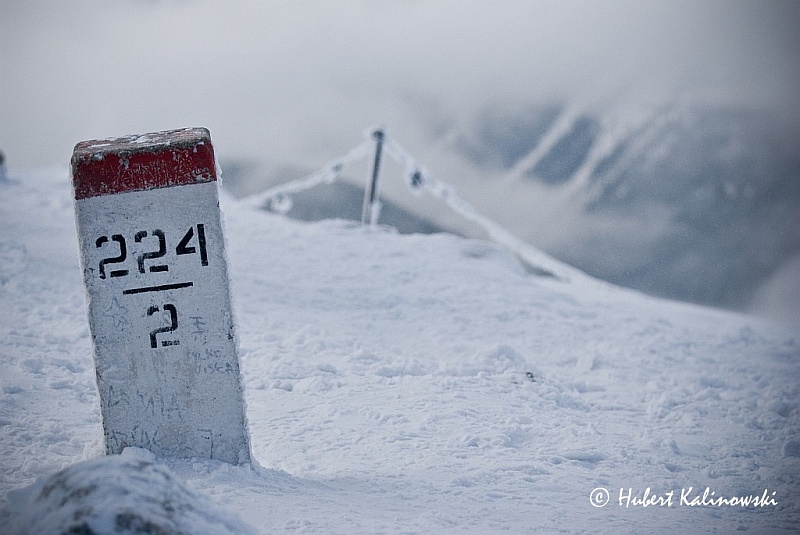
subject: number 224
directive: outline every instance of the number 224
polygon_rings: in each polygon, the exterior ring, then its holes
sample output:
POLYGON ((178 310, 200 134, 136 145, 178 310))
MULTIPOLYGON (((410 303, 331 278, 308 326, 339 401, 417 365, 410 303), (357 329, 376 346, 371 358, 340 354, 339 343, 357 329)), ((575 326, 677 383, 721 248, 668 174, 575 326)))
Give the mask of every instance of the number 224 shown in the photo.
MULTIPOLYGON (((101 259, 99 263, 100 278, 104 279, 108 276, 113 278, 129 275, 129 269, 112 269, 107 273, 106 266, 117 265, 125 262, 128 255, 125 237, 120 234, 112 234, 110 241, 108 236, 101 236, 96 241, 96 247, 100 248, 111 242, 117 242, 119 249, 119 254, 101 259)), ((193 254, 199 251, 202 266, 208 266, 208 258, 204 225, 199 223, 188 230, 175 248, 175 255, 182 255, 193 254), (188 245, 195 233, 195 227, 197 231, 197 247, 188 245)), ((153 251, 146 251, 137 255, 136 259, 138 271, 143 274, 147 272, 145 262, 161 258, 167 254, 166 235, 161 229, 154 229, 150 236, 158 239, 158 249, 153 251)), ((147 266, 151 273, 168 271, 170 267, 166 264, 154 264, 147 266)), ((148 236, 148 231, 139 231, 134 236, 135 243, 142 243, 148 236)))

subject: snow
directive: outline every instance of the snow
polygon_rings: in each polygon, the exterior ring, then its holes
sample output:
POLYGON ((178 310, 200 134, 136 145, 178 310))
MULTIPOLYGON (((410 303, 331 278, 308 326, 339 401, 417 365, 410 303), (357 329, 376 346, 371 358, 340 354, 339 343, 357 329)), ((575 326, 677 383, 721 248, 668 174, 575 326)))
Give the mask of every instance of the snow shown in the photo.
MULTIPOLYGON (((68 174, 64 168, 14 173, 0 184, 0 315, 0 525, 13 526, 35 517, 32 499, 60 469, 82 481, 124 481, 125 466, 148 461, 152 478, 174 478, 173 495, 206 511, 206 520, 244 531, 234 516, 259 533, 565 533, 698 532, 790 533, 800 526, 800 340, 796 329, 747 316, 649 297, 571 272, 568 280, 534 274, 500 246, 450 235, 401 235, 383 226, 365 227, 342 221, 299 223, 222 196, 222 207, 254 466, 234 466, 212 460, 151 458, 139 450, 103 460, 103 436, 68 174), (710 503, 716 498, 763 497, 747 506, 710 503)), ((158 492, 132 484, 131 492, 158 492)), ((200 531, 197 517, 187 524, 200 531)))
POLYGON ((758 290, 751 304, 754 312, 774 320, 789 322, 800 326, 800 314, 795 305, 800 302, 800 279, 796 276, 800 271, 800 253, 786 261, 782 265, 758 290))

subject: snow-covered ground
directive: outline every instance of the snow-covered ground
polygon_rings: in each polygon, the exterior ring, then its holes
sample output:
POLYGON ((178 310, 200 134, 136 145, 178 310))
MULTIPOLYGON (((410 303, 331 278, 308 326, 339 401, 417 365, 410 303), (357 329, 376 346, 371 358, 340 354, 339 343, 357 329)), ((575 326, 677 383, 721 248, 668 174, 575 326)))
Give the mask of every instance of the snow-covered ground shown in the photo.
MULTIPOLYGON (((800 332, 751 317, 648 297, 570 272, 566 280, 534 275, 512 256, 493 244, 448 235, 400 235, 385 227, 366 228, 342 221, 302 223, 250 208, 225 196, 222 203, 252 447, 258 466, 233 466, 213 461, 157 459, 179 481, 263 533, 515 533, 794 532, 800 524, 800 332), (758 505, 707 504, 715 499, 758 496, 758 505), (647 508, 636 503, 648 495, 647 508)), ((23 518, 27 486, 70 465, 103 456, 103 436, 75 231, 72 193, 65 168, 15 174, 12 168, 8 181, 0 182, 0 477, 0 524, 23 518)))

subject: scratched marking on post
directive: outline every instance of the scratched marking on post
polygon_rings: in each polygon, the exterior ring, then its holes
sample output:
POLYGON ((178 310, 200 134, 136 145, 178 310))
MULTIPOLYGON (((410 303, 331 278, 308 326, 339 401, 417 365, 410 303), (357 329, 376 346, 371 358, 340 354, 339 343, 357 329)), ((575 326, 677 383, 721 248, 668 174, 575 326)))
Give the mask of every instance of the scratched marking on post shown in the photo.
POLYGON ((113 139, 78 143, 71 161, 84 280, 89 300, 89 312, 107 453, 120 453, 125 446, 146 447, 158 455, 177 457, 207 457, 237 464, 248 462, 250 457, 220 219, 213 147, 206 129, 189 129, 113 139))

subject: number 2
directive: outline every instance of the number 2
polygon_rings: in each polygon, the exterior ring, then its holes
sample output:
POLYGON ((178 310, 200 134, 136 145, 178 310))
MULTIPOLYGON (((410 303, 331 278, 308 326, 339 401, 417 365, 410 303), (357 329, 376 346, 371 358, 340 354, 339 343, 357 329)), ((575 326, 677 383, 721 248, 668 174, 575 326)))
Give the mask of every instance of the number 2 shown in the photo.
MULTIPOLYGON (((169 312, 170 316, 170 324, 151 331, 150 336, 150 340, 151 348, 157 348, 158 344, 157 335, 163 333, 168 333, 177 330, 178 326, 177 310, 175 306, 171 304, 164 304, 163 308, 165 312, 169 312)), ((163 347, 171 346, 180 344, 179 340, 162 340, 161 343, 163 347)), ((147 312, 147 316, 151 316, 157 312, 159 312, 159 307, 155 306, 150 306, 147 312)))
MULTIPOLYGON (((102 259, 99 264, 100 278, 104 279, 106 278, 105 265, 110 264, 122 263, 126 260, 127 256, 126 242, 123 236, 119 234, 113 234, 111 240, 119 243, 120 253, 117 257, 110 257, 102 259)), ((110 273, 110 277, 116 277, 128 275, 129 271, 126 269, 124 270, 112 270, 110 273)), ((107 236, 102 236, 96 240, 96 247, 99 248, 110 241, 107 236)))
MULTIPOLYGON (((152 232, 153 236, 157 237, 159 242, 159 247, 157 251, 145 252, 137 256, 137 260, 138 268, 140 273, 145 273, 145 268, 144 264, 145 260, 160 258, 166 255, 166 238, 164 233, 161 229, 157 229, 152 232)), ((154 265, 149 267, 149 272, 165 272, 169 270, 168 265, 164 264, 159 265, 154 265)), ((136 243, 140 243, 147 235, 147 231, 138 231, 134 238, 136 243)))

